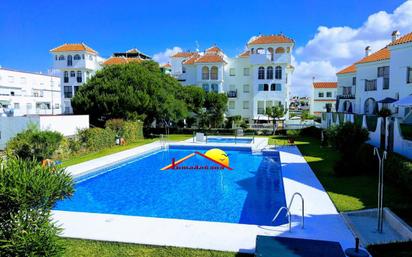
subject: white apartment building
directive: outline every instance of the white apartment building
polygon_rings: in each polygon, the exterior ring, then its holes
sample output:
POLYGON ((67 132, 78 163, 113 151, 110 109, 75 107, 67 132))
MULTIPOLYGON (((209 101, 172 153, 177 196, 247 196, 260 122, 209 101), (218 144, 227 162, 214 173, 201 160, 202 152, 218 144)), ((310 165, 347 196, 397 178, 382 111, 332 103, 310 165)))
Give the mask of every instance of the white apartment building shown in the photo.
POLYGON ((71 104, 71 99, 80 86, 88 80, 96 71, 100 69, 104 59, 98 55, 98 53, 84 43, 64 44, 49 51, 53 54, 53 68, 60 77, 62 82, 61 99, 63 113, 67 114, 73 112, 71 104))
POLYGON ((268 118, 265 114, 265 108, 277 105, 283 105, 287 110, 289 105, 291 79, 294 68, 291 64, 291 56, 295 41, 283 35, 259 35, 250 39, 244 52, 233 58, 226 56, 222 50, 215 45, 202 52, 181 52, 171 56, 171 74, 176 78, 184 85, 197 85, 207 91, 212 91, 228 94, 228 116, 240 115, 251 123, 256 123, 267 122, 268 118))
POLYGON ((53 115, 61 114, 61 87, 60 78, 55 76, 45 75, 38 73, 25 72, 3 68, 0 67, 0 116, 17 116, 41 114, 42 115, 53 115))
POLYGON ((337 86, 337 82, 313 82, 311 90, 312 94, 311 96, 310 113, 317 116, 320 116, 322 112, 329 112, 336 111, 336 104, 337 86))
POLYGON ((412 94, 412 32, 401 37, 398 31, 392 32, 392 42, 385 47, 374 53, 370 54, 371 50, 369 46, 365 50, 365 57, 353 64, 337 73, 338 87, 338 98, 337 102, 339 111, 363 114, 376 114, 378 110, 384 106, 392 110, 396 117, 405 117, 411 114, 411 108, 394 108, 391 103, 412 94))

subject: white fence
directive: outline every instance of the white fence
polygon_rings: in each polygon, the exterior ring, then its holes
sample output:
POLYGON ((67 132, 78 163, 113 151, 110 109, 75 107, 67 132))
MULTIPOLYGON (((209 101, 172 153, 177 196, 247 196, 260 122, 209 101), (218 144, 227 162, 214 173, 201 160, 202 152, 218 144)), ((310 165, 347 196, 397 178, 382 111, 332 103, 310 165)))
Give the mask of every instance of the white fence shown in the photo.
MULTIPOLYGON (((404 138, 402 136, 400 125, 401 118, 386 118, 385 135, 385 146, 387 150, 389 145, 391 144, 390 140, 391 128, 390 126, 393 126, 393 151, 406 157, 412 160, 412 141, 404 138)), ((376 127, 374 131, 369 131, 367 121, 366 115, 362 115, 362 127, 368 130, 369 132, 369 139, 367 143, 377 147, 381 146, 381 141, 382 123, 384 122, 383 117, 378 117, 377 120, 376 127)), ((343 121, 340 121, 342 115, 334 114, 336 115, 335 122, 333 118, 334 113, 325 113, 322 117, 321 128, 327 128, 333 125, 338 125, 344 122, 355 122, 355 118, 354 114, 343 114, 343 121)))

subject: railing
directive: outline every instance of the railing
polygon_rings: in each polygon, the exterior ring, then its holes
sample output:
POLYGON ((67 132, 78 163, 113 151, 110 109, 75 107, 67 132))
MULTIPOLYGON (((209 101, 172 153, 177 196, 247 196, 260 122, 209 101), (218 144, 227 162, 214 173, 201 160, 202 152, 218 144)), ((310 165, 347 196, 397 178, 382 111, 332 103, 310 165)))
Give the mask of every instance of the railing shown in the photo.
POLYGON ((302 212, 301 217, 302 215, 302 223, 301 227, 303 230, 304 226, 304 199, 302 195, 300 193, 296 192, 292 195, 292 197, 287 208, 284 206, 280 208, 272 220, 272 223, 278 218, 282 210, 286 210, 287 212, 286 216, 288 216, 289 230, 290 232, 291 230, 291 214, 290 209, 294 199, 297 194, 301 199, 302 212))

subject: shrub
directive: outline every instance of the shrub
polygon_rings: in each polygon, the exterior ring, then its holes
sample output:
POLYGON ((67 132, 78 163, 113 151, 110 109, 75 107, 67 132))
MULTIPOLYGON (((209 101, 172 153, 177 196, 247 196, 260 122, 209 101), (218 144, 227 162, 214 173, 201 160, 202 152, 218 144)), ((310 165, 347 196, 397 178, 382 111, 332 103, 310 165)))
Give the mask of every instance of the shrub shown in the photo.
POLYGON ((354 114, 354 121, 355 125, 359 126, 357 127, 362 127, 363 117, 363 115, 359 114, 354 114))
POLYGON ((377 122, 377 118, 379 117, 375 116, 371 116, 369 115, 367 116, 366 117, 366 124, 369 131, 374 131, 376 130, 377 122))
POLYGON ((328 139, 332 146, 338 150, 341 154, 341 159, 335 163, 334 171, 338 175, 352 175, 356 172, 357 168, 356 154, 361 146, 368 140, 368 136, 369 132, 365 129, 361 128, 350 122, 347 122, 338 126, 333 126, 327 130, 327 135, 328 139))
POLYGON ((300 132, 300 130, 294 129, 290 129, 289 131, 288 129, 286 133, 289 138, 296 139, 300 132))
POLYGON ((62 200, 72 195, 74 191, 73 187, 74 183, 70 175, 62 168, 58 166, 54 167, 43 167, 36 161, 26 161, 19 159, 8 158, 7 161, 0 161, 0 242, 1 256, 57 256, 61 254, 63 247, 58 237, 60 230, 55 224, 51 222, 50 211, 58 200, 62 200))
POLYGON ((115 141, 116 133, 115 131, 109 128, 101 129, 103 128, 88 128, 90 129, 79 130, 78 135, 79 139, 83 146, 89 150, 95 151, 115 145, 115 141))
POLYGON ((63 135, 57 132, 49 131, 41 131, 37 128, 33 126, 29 126, 29 128, 19 133, 7 143, 6 151, 9 156, 16 156, 22 159, 29 160, 34 159, 40 161, 52 157, 55 152, 59 147, 61 142, 63 139, 63 135))
POLYGON ((403 138, 408 140, 412 140, 412 124, 400 124, 400 128, 401 134, 403 138))
POLYGON ((135 142, 141 139, 143 139, 143 123, 138 121, 125 121, 121 119, 111 119, 113 120, 108 120, 106 123, 106 128, 112 129, 116 134, 117 135, 124 138, 127 142, 135 142))
POLYGON ((402 156, 395 153, 388 153, 387 158, 384 164, 384 168, 385 176, 392 181, 412 193, 412 161, 402 156))
POLYGON ((321 131, 323 130, 314 126, 309 126, 311 127, 307 127, 300 130, 300 135, 305 136, 307 136, 319 139, 321 136, 321 131))

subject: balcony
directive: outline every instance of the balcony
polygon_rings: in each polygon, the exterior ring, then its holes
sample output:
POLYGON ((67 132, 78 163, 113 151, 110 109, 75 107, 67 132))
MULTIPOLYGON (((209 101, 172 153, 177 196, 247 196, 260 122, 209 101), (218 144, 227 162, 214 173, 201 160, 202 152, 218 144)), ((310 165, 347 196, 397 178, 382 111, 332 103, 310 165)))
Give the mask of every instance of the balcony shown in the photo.
POLYGON ((236 98, 237 96, 237 90, 230 90, 232 91, 228 91, 227 94, 228 98, 236 98))
POLYGON ((355 99, 355 95, 353 94, 344 94, 336 96, 339 98, 337 99, 355 99))
POLYGON ((377 89, 377 80, 375 79, 371 80, 365 80, 365 91, 376 91, 377 89))
POLYGON ((260 65, 278 63, 290 63, 291 61, 291 59, 290 54, 285 53, 279 54, 274 54, 272 58, 271 54, 267 54, 261 53, 263 54, 256 54, 256 53, 250 55, 250 60, 251 64, 256 65, 260 65))

